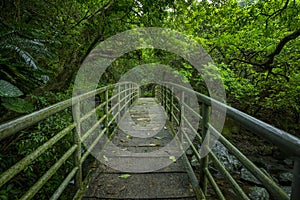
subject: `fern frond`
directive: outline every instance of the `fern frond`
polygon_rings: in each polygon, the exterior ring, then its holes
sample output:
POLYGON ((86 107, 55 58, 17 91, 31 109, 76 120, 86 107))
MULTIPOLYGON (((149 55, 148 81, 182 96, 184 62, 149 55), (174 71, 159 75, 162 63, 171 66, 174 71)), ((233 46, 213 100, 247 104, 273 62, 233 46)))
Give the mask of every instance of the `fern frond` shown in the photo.
POLYGON ((33 88, 37 86, 46 83, 42 76, 47 74, 48 72, 40 67, 36 59, 34 58, 51 58, 51 55, 44 43, 37 39, 32 39, 29 37, 18 33, 18 31, 12 30, 4 32, 4 33, 0 31, 0 76, 6 77, 7 80, 16 85, 23 90, 30 91, 29 88, 33 88))

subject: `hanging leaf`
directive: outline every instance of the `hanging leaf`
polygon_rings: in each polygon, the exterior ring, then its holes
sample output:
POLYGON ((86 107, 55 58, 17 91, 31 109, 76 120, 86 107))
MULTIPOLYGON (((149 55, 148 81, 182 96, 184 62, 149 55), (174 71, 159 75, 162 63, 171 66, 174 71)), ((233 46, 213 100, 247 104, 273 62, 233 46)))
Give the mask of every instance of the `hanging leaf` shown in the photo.
POLYGON ((3 102, 2 105, 3 106, 8 109, 19 113, 29 113, 33 111, 34 111, 34 105, 27 101, 23 99, 19 98, 1 98, 2 102, 3 102))
POLYGON ((22 91, 21 91, 15 86, 8 82, 4 80, 0 80, 0 96, 3 97, 17 97, 23 95, 22 91))

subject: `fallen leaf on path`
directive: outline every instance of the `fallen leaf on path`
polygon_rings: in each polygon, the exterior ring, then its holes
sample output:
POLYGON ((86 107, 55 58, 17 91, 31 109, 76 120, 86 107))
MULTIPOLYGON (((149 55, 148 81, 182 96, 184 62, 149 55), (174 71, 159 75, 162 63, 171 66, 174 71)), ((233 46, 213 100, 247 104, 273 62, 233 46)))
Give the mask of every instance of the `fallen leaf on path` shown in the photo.
POLYGON ((131 135, 127 135, 126 138, 128 139, 132 139, 132 136, 131 135))
POLYGON ((120 192, 126 189, 126 186, 122 186, 124 187, 120 188, 119 192, 120 192))
POLYGON ((130 174, 124 174, 117 177, 124 179, 125 179, 131 176, 130 174))
POLYGON ((177 161, 175 157, 176 156, 170 156, 169 159, 173 161, 175 163, 177 161))
POLYGON ((166 137, 162 137, 156 136, 155 139, 161 140, 162 139, 166 137))
POLYGON ((108 162, 108 158, 104 155, 103 154, 104 161, 107 162, 108 162))

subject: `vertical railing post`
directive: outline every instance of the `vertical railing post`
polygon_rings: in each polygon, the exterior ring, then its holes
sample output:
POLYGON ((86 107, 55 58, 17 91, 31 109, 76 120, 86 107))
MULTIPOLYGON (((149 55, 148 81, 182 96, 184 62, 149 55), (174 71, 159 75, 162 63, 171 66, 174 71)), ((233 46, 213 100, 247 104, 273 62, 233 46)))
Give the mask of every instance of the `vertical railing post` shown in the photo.
POLYGON ((130 86, 131 86, 129 82, 128 85, 128 91, 127 95, 128 95, 127 99, 128 105, 127 103, 127 108, 131 107, 130 106, 131 101, 131 97, 130 92, 131 94, 130 86))
POLYGON ((138 86, 138 98, 142 97, 142 95, 141 86, 138 86))
POLYGON ((108 103, 109 105, 108 101, 108 97, 109 97, 108 93, 108 89, 106 89, 105 92, 105 116, 106 114, 105 122, 105 126, 107 135, 109 134, 109 130, 108 126, 109 122, 109 112, 108 103))
POLYGON ((294 161, 293 178, 292 187, 291 200, 298 200, 300 196, 300 158, 296 158, 294 161))
POLYGON ((160 103, 161 101, 161 92, 160 87, 158 84, 156 87, 156 98, 157 98, 160 103))
POLYGON ((78 169, 75 176, 75 185, 78 190, 82 188, 82 174, 81 155, 81 116, 81 111, 80 106, 81 108, 80 101, 79 101, 74 105, 75 107, 75 115, 76 127, 74 135, 74 142, 77 146, 77 148, 75 152, 74 153, 74 165, 79 168, 78 169))
POLYGON ((121 101, 121 95, 120 97, 121 93, 120 95, 121 91, 120 87, 121 87, 119 83, 118 87, 118 91, 117 89, 118 93, 118 102, 117 100, 118 106, 117 105, 118 109, 117 107, 118 113, 118 123, 120 123, 121 117, 121 111, 120 108, 121 110, 121 106, 120 103, 121 105, 120 99, 121 101))
POLYGON ((123 110, 124 108, 124 114, 126 112, 126 108, 127 96, 126 98, 127 94, 127 90, 126 92, 127 86, 126 88, 127 83, 124 84, 123 96, 124 94, 123 101, 124 105, 122 106, 124 106, 123 110))
POLYGON ((155 85, 152 85, 152 97, 155 97, 156 96, 155 92, 156 94, 156 89, 155 85))
MULTIPOLYGON (((185 128, 184 127, 184 125, 185 121, 184 123, 185 113, 185 109, 184 105, 185 95, 184 91, 182 89, 181 96, 181 108, 180 113, 181 117, 180 124, 181 129, 185 128)), ((183 135, 184 137, 183 131, 184 131, 186 130, 181 130, 181 134, 180 141, 183 142, 183 135)))
POLYGON ((167 106, 168 113, 170 114, 171 108, 171 93, 169 89, 167 87, 167 97, 168 95, 167 101, 167 105, 169 105, 169 109, 167 106))
POLYGON ((121 109, 123 115, 124 113, 124 111, 125 107, 123 107, 125 104, 125 84, 123 84, 121 88, 121 94, 122 92, 121 99, 121 105, 122 111, 121 109))
POLYGON ((141 88, 140 90, 141 86, 137 85, 136 84, 137 90, 136 88, 137 92, 137 95, 136 100, 138 100, 141 96, 141 88))
POLYGON ((129 85, 129 105, 128 103, 129 107, 132 103, 132 86, 130 82, 129 85))
POLYGON ((132 85, 132 89, 133 103, 135 101, 136 97, 136 87, 133 83, 132 85))
POLYGON ((165 86, 161 85, 161 99, 162 97, 161 104, 164 109, 164 87, 165 86))
MULTIPOLYGON (((204 140, 206 137, 208 143, 209 141, 208 129, 209 117, 209 106, 203 103, 202 104, 202 141, 202 145, 205 145, 204 148, 207 148, 209 144, 204 144, 204 140)), ((207 195, 207 188, 208 180, 206 175, 205 174, 205 169, 209 168, 208 167, 209 158, 207 154, 205 157, 203 157, 200 163, 201 174, 200 175, 200 182, 202 190, 205 196, 207 195)))
POLYGON ((133 104, 135 96, 135 89, 133 84, 131 84, 131 106, 133 104))
POLYGON ((168 88, 166 88, 166 109, 169 114, 170 110, 170 106, 168 109, 168 105, 170 105, 170 94, 168 88))
POLYGON ((155 96, 154 96, 158 101, 159 102, 160 102, 159 89, 159 85, 156 85, 155 88, 155 96))
POLYGON ((127 88, 127 100, 128 104, 127 105, 127 110, 129 108, 130 104, 130 83, 128 83, 127 88))
POLYGON ((128 89, 127 91, 128 87, 128 85, 126 82, 125 87, 125 106, 126 104, 125 109, 125 113, 127 111, 128 107, 128 89))
POLYGON ((165 86, 161 85, 161 97, 162 101, 161 99, 161 104, 164 108, 164 87, 165 86))
POLYGON ((165 84, 164 87, 164 107, 166 111, 167 99, 167 92, 165 84))
POLYGON ((172 124, 173 119, 173 115, 174 107, 173 109, 174 105, 174 101, 173 94, 174 96, 173 92, 174 94, 174 88, 175 87, 171 86, 170 97, 170 112, 169 119, 172 124))
POLYGON ((168 90, 165 86, 165 109, 168 115, 169 112, 168 107, 168 105, 167 107, 168 103, 169 96, 168 91, 168 90))
POLYGON ((161 89, 160 85, 157 85, 156 88, 156 97, 161 104, 161 92, 160 87, 161 89))

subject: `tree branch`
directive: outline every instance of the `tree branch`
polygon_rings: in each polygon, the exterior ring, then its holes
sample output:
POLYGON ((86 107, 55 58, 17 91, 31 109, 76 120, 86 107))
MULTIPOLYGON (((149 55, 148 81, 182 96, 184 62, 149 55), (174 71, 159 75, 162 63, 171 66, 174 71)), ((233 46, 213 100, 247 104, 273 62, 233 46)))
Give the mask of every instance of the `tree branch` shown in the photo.
POLYGON ((229 64, 234 61, 238 61, 243 63, 257 66, 262 66, 262 64, 260 63, 253 62, 241 59, 235 58, 232 59, 228 61, 229 64))
POLYGON ((269 17, 266 19, 266 29, 268 29, 268 23, 271 18, 274 17, 278 16, 278 15, 286 9, 287 9, 288 3, 289 5, 289 0, 286 0, 285 5, 281 8, 278 10, 277 10, 271 14, 262 14, 269 17))
POLYGON ((97 11, 90 15, 86 15, 89 13, 87 12, 84 17, 79 20, 72 28, 76 27, 77 26, 81 23, 86 20, 90 20, 92 18, 96 15, 100 13, 102 13, 110 7, 114 2, 114 0, 111 1, 102 7, 97 10, 97 11))
POLYGON ((273 66, 271 66, 274 62, 275 56, 280 54, 280 53, 286 44, 290 41, 295 39, 300 36, 300 29, 297 29, 297 30, 290 34, 282 38, 278 44, 277 45, 274 51, 268 55, 267 56, 266 60, 263 62, 254 62, 237 58, 235 58, 231 59, 228 63, 230 63, 234 61, 238 61, 244 63, 253 65, 261 67, 264 67, 265 70, 269 70, 269 72, 272 70, 273 66))
POLYGON ((72 28, 73 28, 79 25, 82 21, 87 20, 89 16, 88 15, 89 11, 87 11, 84 16, 85 17, 81 18, 75 25, 74 24, 72 28))
POLYGON ((300 36, 300 29, 297 29, 297 30, 281 39, 279 43, 277 45, 274 51, 275 52, 273 52, 267 56, 267 59, 262 65, 266 66, 268 69, 270 65, 274 62, 275 56, 279 54, 287 43, 290 41, 295 39, 300 36))

